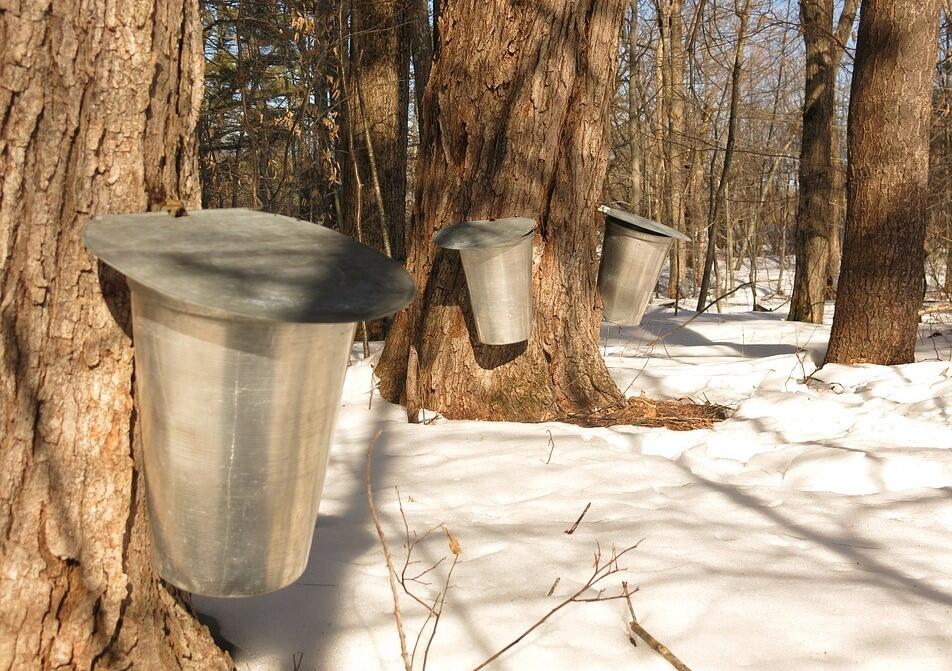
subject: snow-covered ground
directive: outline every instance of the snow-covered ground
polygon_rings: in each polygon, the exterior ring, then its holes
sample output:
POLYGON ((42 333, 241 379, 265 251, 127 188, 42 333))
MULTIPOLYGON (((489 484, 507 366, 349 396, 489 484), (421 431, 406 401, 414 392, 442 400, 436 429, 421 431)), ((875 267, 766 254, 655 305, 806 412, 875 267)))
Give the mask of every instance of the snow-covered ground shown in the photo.
MULTIPOLYGON (((373 358, 362 361, 354 350, 309 566, 299 583, 271 595, 245 600, 194 599, 196 606, 234 646, 238 669, 369 670, 402 669, 385 564, 365 500, 364 475, 368 444, 379 431, 373 474, 376 504, 397 564, 403 566, 405 533, 394 487, 399 489, 411 534, 444 524, 463 546, 427 662, 431 670, 471 669, 525 630, 589 579, 597 546, 604 555, 644 539, 620 564, 627 569, 600 585, 615 594, 623 579, 640 590, 631 598, 640 623, 694 670, 949 670, 952 659, 952 327, 940 323, 922 327, 916 365, 815 368, 825 349, 830 327, 787 322, 784 313, 748 313, 749 293, 721 314, 708 313, 683 326, 695 313, 652 307, 640 328, 603 326, 605 358, 622 389, 656 397, 706 399, 737 408, 732 417, 709 430, 682 432, 631 427, 585 429, 570 425, 445 421, 408 425, 402 409, 371 397, 373 358), (590 507, 573 535, 564 534, 590 502, 590 507)), ((627 633, 628 608, 623 600, 570 604, 490 667, 494 669, 671 669, 667 662, 643 644, 632 646, 627 633)), ((418 572, 447 556, 418 590, 424 598, 437 593, 452 559, 445 534, 438 530, 415 547, 418 572)), ((424 609, 405 596, 400 604, 411 645, 424 620, 424 609)))

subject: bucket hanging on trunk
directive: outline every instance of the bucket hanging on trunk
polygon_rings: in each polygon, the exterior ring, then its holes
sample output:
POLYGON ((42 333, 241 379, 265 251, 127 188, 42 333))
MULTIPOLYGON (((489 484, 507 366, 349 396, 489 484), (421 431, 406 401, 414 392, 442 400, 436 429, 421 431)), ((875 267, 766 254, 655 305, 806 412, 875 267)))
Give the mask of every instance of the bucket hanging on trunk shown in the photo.
POLYGON ((514 217, 505 219, 468 221, 439 231, 433 240, 438 246, 459 251, 464 270, 479 342, 491 345, 513 344, 527 340, 531 334, 532 304, 531 292, 532 244, 535 220, 527 217, 514 217))
POLYGON ((314 223, 242 209, 196 211, 180 218, 158 213, 98 217, 84 231, 85 244, 98 258, 126 276, 131 290, 138 409, 155 566, 161 577, 184 590, 209 596, 249 596, 280 589, 298 578, 306 566, 356 322, 388 316, 406 305, 415 293, 412 279, 399 265, 358 242, 314 223))
POLYGON ((642 319, 660 275, 664 261, 674 240, 689 241, 689 237, 672 228, 630 213, 604 206, 598 209, 605 214, 605 231, 598 280, 598 289, 604 304, 604 320, 625 325, 638 325, 642 319))

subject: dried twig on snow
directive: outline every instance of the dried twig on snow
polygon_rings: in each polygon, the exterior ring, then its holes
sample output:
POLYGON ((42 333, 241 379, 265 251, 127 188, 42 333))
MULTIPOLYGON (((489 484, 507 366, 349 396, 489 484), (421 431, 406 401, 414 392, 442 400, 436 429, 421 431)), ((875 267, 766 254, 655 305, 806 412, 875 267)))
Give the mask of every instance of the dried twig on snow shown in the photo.
POLYGON ((604 579, 623 570, 618 565, 618 560, 624 555, 638 547, 642 541, 638 542, 617 553, 613 553, 607 562, 603 563, 600 548, 595 552, 594 570, 587 582, 577 591, 554 607, 516 638, 473 669, 473 671, 478 671, 486 667, 516 645, 553 615, 564 607, 572 603, 604 601, 626 598, 625 594, 605 596, 600 591, 596 597, 588 598, 583 598, 582 594, 593 588, 604 579))
MULTIPOLYGON (((630 596, 632 592, 629 591, 627 583, 623 581, 622 584, 623 593, 627 601, 631 617, 630 630, 644 641, 654 650, 666 660, 672 667, 678 671, 691 671, 691 669, 677 658, 670 650, 656 639, 639 624, 635 615, 630 596)), ((632 644, 637 645, 633 637, 630 637, 632 644)))
POLYGON ((388 571, 388 576, 394 607, 394 616, 398 633, 402 658, 404 663, 405 671, 412 671, 412 662, 407 649, 406 637, 400 612, 399 599, 397 591, 397 582, 390 550, 385 538, 380 520, 374 503, 372 481, 372 462, 374 449, 381 434, 378 432, 370 444, 367 455, 365 479, 367 498, 369 507, 380 543, 382 547, 388 571))
POLYGON ((564 533, 568 535, 572 534, 576 531, 582 520, 585 515, 591 506, 591 502, 589 502, 584 509, 575 522, 570 528, 565 530, 564 533))

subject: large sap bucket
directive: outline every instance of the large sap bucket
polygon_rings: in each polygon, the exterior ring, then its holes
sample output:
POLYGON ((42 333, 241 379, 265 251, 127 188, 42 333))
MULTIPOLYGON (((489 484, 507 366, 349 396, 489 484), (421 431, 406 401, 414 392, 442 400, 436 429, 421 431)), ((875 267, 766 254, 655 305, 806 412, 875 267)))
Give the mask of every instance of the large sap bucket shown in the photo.
POLYGON ((504 219, 469 221, 439 231, 433 240, 440 247, 459 250, 469 292, 479 342, 491 345, 502 345, 526 341, 531 333, 532 307, 531 289, 532 245, 535 220, 523 216, 504 219))
POLYGON ((209 596, 249 596, 280 589, 298 578, 306 566, 356 322, 389 315, 406 305, 415 292, 411 278, 398 264, 343 235, 309 222, 242 209, 197 211, 178 218, 159 213, 99 217, 83 233, 87 247, 105 263, 126 275, 131 289, 137 394, 148 504, 154 547, 154 563, 160 576, 181 589, 209 596))
POLYGON ((691 240, 688 236, 672 228, 624 211, 603 206, 598 209, 604 213, 606 223, 598 281, 598 288, 604 304, 604 319, 610 322, 627 325, 639 324, 649 303, 660 274, 665 259, 674 240, 691 240))

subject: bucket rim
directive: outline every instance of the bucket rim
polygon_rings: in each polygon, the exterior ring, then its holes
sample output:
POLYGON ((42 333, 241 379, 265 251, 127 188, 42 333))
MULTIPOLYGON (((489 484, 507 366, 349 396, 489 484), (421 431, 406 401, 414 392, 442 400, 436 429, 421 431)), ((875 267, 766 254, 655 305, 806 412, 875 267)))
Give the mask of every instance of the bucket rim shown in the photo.
POLYGON ((604 205, 599 206, 598 211, 604 214, 606 220, 628 228, 683 241, 691 241, 690 237, 675 229, 665 225, 626 211, 604 205))
POLYGON ((470 220, 442 229, 436 233, 433 240, 437 246, 449 249, 458 249, 502 247, 517 245, 534 232, 536 225, 535 218, 520 216, 495 219, 470 220))
POLYGON ((227 318, 296 323, 348 323, 381 318, 404 308, 415 295, 415 283, 401 265, 369 247, 316 223, 242 208, 196 210, 178 218, 162 212, 96 216, 85 228, 81 237, 89 250, 102 262, 127 277, 131 281, 173 301, 203 309, 227 318))

